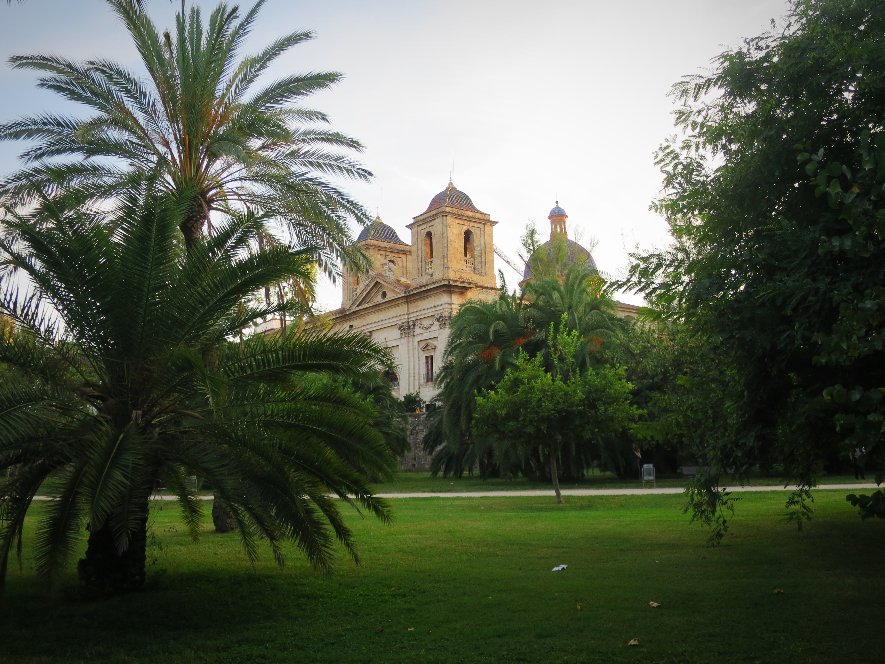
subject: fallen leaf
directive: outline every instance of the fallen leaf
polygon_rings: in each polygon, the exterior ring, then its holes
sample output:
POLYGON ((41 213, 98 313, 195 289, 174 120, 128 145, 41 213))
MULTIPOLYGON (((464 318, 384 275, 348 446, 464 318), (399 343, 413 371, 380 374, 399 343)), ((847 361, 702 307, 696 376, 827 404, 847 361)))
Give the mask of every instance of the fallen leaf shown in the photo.
POLYGON ((639 644, 639 639, 635 638, 634 638, 630 640, 627 645, 630 646, 638 646, 639 644))
POLYGON ((648 605, 652 608, 658 608, 662 605, 660 603, 652 601, 649 601, 648 605))

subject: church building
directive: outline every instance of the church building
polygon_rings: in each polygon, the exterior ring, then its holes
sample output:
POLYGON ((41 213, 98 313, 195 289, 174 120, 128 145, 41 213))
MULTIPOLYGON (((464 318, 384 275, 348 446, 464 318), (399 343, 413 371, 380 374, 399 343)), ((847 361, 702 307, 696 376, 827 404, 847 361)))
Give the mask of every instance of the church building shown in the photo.
POLYGON ((497 296, 493 228, 496 223, 489 215, 477 209, 468 195, 460 191, 450 182, 407 227, 411 233, 409 244, 400 239, 395 230, 377 218, 359 234, 357 241, 373 263, 369 274, 355 274, 345 268, 343 275, 343 298, 341 308, 331 312, 334 329, 355 330, 365 333, 392 352, 397 369, 390 379, 396 397, 416 393, 427 402, 439 392, 435 381, 448 340, 449 321, 464 302, 474 299, 492 300, 497 296))
MULTIPOLYGON (((476 208, 469 196, 449 182, 448 186, 432 198, 427 208, 408 225, 411 235, 408 243, 399 238, 395 230, 377 218, 359 234, 357 242, 371 259, 373 269, 366 275, 344 270, 342 307, 331 312, 333 329, 361 331, 391 351, 397 370, 390 377, 395 397, 416 393, 427 402, 437 394, 436 375, 441 366, 449 334, 449 320, 467 300, 494 300, 497 294, 493 230, 496 223, 488 214, 476 208)), ((558 232, 567 237, 566 214, 557 202, 548 217, 551 224, 551 241, 558 232)), ((567 239, 569 258, 580 256, 595 268, 592 255, 576 242, 567 239)), ((635 312, 635 307, 618 303, 619 315, 629 315, 635 312)), ((522 280, 532 277, 528 265, 522 280)))

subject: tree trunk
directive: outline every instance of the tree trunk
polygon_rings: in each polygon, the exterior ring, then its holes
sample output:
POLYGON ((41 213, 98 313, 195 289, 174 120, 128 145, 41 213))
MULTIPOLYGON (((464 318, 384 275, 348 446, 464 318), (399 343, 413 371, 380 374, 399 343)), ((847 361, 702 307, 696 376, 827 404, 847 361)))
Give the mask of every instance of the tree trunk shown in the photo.
POLYGON ((85 557, 78 562, 78 576, 82 584, 92 592, 105 595, 138 590, 144 585, 146 576, 147 514, 148 506, 145 500, 144 517, 139 519, 135 529, 131 532, 127 548, 122 552, 117 549, 110 524, 106 522, 100 529, 92 531, 91 526, 85 557))
POLYGON ((203 233, 203 226, 209 223, 209 210, 205 202, 200 196, 195 196, 185 217, 179 226, 185 241, 185 246, 188 251, 194 246, 201 237, 203 233))
POLYGON ((551 451, 550 461, 551 477, 555 493, 557 504, 563 504, 562 496, 559 484, 557 456, 558 458, 558 450, 551 451))
POLYGON ((214 493, 213 498, 212 514, 213 524, 217 533, 226 533, 234 531, 237 526, 236 522, 230 509, 218 493, 214 493))

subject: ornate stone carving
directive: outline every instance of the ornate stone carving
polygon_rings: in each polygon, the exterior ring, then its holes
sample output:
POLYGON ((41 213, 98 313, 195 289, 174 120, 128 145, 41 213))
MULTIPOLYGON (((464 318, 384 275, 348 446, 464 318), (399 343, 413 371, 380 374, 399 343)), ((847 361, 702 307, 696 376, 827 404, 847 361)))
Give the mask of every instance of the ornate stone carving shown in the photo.
POLYGON ((425 322, 417 320, 406 321, 398 325, 399 332, 401 337, 413 336, 417 330, 421 330, 426 331, 432 329, 435 324, 441 329, 448 327, 452 318, 452 314, 439 314, 425 322))

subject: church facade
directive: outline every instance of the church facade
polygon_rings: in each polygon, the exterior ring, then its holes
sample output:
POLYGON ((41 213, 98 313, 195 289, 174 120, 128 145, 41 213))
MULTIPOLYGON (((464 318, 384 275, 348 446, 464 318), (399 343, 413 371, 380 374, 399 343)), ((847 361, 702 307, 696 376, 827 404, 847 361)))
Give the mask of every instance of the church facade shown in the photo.
POLYGON ((399 238, 396 231, 378 218, 361 232, 357 241, 373 263, 369 274, 356 274, 344 269, 342 306, 331 313, 333 329, 363 332, 391 351, 397 370, 390 377, 394 394, 399 397, 414 393, 427 402, 437 394, 436 376, 441 366, 449 334, 449 322, 462 304, 472 299, 491 300, 497 296, 493 228, 496 223, 488 214, 477 209, 468 195, 460 191, 450 182, 408 226, 411 236, 408 243, 399 238))
MULTIPOLYGON (((467 300, 494 300, 497 294, 493 230, 496 223, 488 214, 477 209, 470 198, 450 182, 445 189, 432 198, 427 208, 407 226, 411 234, 409 243, 400 239, 395 230, 377 218, 360 233, 356 241, 371 259, 372 267, 368 274, 357 274, 344 269, 342 306, 331 313, 333 329, 363 332, 391 351, 396 367, 394 374, 389 376, 395 397, 416 394, 427 402, 439 392, 436 379, 449 338, 449 320, 467 300)), ((591 253, 567 237, 567 215, 558 202, 549 214, 551 241, 556 233, 565 236, 570 260, 579 257, 595 269, 591 253)), ((618 302, 618 315, 634 315, 636 307, 618 302)), ((530 266, 526 266, 523 280, 531 278, 530 266)))

